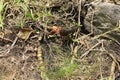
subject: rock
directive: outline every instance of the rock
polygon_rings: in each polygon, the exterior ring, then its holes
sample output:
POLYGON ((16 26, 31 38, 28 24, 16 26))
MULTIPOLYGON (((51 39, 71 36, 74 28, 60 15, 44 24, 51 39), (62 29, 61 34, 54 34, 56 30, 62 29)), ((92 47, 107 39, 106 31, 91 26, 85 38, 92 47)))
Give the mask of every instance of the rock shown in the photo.
POLYGON ((120 19, 120 6, 118 5, 113 4, 109 3, 103 3, 99 2, 101 3, 93 3, 92 6, 94 6, 94 9, 90 10, 89 8, 87 14, 84 21, 84 24, 86 28, 90 33, 91 31, 91 20, 92 22, 92 26, 94 30, 93 33, 95 35, 99 35, 105 33, 107 33, 103 36, 111 36, 119 41, 120 41, 119 36, 120 38, 120 30, 114 31, 114 29, 118 27, 117 24, 120 19))

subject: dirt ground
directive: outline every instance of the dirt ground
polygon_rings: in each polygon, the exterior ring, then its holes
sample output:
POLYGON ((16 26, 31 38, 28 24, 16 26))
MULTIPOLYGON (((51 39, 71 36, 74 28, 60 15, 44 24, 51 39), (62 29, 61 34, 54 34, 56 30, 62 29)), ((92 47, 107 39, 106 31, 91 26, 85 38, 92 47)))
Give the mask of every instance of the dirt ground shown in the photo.
POLYGON ((79 18, 80 17, 84 17, 84 9, 82 13, 81 11, 81 16, 79 16, 79 11, 77 8, 76 2, 73 0, 64 0, 66 1, 57 0, 54 2, 47 0, 24 0, 26 1, 20 0, 1 0, 0 5, 1 7, 0 12, 0 24, 1 22, 0 29, 0 80, 120 80, 120 45, 118 41, 114 41, 102 38, 99 38, 95 39, 95 36, 91 35, 90 33, 82 31, 82 21, 80 25, 79 18), (54 30, 53 26, 60 27, 62 27, 65 32, 57 33, 57 29, 54 30), (75 31, 73 31, 73 27, 77 27, 75 31), (67 32, 68 34, 65 33, 67 32), (65 36, 63 35, 66 34, 65 36))

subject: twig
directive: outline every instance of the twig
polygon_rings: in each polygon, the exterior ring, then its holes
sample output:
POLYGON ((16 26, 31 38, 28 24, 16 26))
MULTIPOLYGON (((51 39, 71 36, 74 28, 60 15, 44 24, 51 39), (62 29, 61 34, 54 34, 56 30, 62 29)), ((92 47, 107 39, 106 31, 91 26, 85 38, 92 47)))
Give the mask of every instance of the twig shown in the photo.
POLYGON ((100 53, 100 57, 98 58, 99 64, 99 69, 100 73, 99 71, 100 75, 100 78, 103 79, 102 68, 102 59, 101 54, 103 53, 100 53))
POLYGON ((72 49, 71 53, 72 55, 71 59, 71 63, 73 63, 75 59, 76 56, 77 58, 77 53, 79 49, 81 46, 78 46, 78 45, 74 47, 74 43, 72 46, 71 44, 71 51, 72 49))
POLYGON ((90 34, 92 35, 94 32, 93 23, 94 19, 93 21, 95 12, 93 9, 92 14, 92 15, 90 23, 91 30, 90 34))
POLYGON ((96 44, 83 54, 82 54, 80 58, 82 59, 84 57, 89 54, 89 52, 103 42, 100 42, 102 41, 99 42, 96 44))
POLYGON ((97 35, 91 39, 97 39, 101 37, 102 36, 104 36, 108 34, 109 33, 113 32, 114 31, 118 31, 120 29, 120 25, 119 27, 115 27, 114 29, 110 30, 99 35, 97 35))
POLYGON ((16 37, 13 42, 12 44, 6 53, 7 55, 9 53, 12 48, 13 48, 18 39, 18 37, 16 37))
POLYGON ((111 38, 112 37, 106 34, 108 34, 115 31, 119 31, 120 29, 120 24, 119 26, 120 22, 119 20, 118 25, 118 27, 116 27, 113 29, 103 33, 99 35, 97 35, 91 39, 97 39, 101 37, 105 37, 116 42, 119 46, 120 45, 119 41, 115 40, 117 39, 111 38))
POLYGON ((79 11, 78 16, 78 25, 80 25, 80 21, 81 9, 81 0, 78 0, 78 7, 79 11))
POLYGON ((116 63, 113 61, 111 65, 111 71, 109 80, 114 80, 115 78, 115 71, 116 63))
POLYGON ((107 51, 107 53, 114 61, 117 65, 119 68, 120 64, 119 63, 113 55, 113 54, 107 51))
POLYGON ((9 56, 7 55, 14 46, 18 39, 18 37, 16 37, 13 42, 9 49, 7 51, 6 49, 6 53, 5 51, 3 55, 0 55, 0 58, 9 56))
POLYGON ((2 42, 6 41, 12 43, 13 41, 9 39, 5 38, 1 38, 0 36, 0 41, 4 41, 2 42))

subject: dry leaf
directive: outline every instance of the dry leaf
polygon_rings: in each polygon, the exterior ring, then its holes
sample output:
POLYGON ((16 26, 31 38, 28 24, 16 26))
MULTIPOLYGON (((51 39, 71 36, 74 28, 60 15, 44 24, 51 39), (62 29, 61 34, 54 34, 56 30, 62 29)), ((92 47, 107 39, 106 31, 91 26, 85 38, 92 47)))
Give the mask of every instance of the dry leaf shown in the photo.
POLYGON ((2 31, 0 31, 0 38, 4 38, 5 33, 2 31))
POLYGON ((34 30, 33 30, 30 28, 24 28, 20 30, 17 35, 18 37, 26 41, 30 36, 31 34, 34 30))

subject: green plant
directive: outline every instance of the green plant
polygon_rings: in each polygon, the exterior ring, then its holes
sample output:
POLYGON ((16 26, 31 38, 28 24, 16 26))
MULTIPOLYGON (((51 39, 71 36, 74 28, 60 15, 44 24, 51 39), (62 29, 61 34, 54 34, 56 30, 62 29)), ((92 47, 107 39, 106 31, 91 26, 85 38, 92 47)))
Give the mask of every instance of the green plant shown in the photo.
POLYGON ((58 70, 53 71, 49 71, 48 69, 47 74, 49 78, 50 79, 57 80, 66 79, 70 78, 71 75, 75 75, 75 70, 78 69, 79 64, 78 66, 78 64, 74 62, 75 63, 66 63, 57 69, 58 70))
POLYGON ((3 26, 4 24, 3 20, 4 20, 5 14, 6 13, 6 8, 8 7, 6 5, 7 5, 7 2, 5 4, 3 0, 0 0, 0 28, 2 28, 3 29, 4 27, 3 26), (6 7, 5 6, 6 6, 6 7), (5 8, 5 9, 4 9, 5 8))
POLYGON ((71 63, 73 64, 69 64, 62 67, 60 69, 58 72, 58 77, 67 77, 73 74, 74 74, 75 69, 79 66, 75 63, 71 63))

